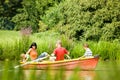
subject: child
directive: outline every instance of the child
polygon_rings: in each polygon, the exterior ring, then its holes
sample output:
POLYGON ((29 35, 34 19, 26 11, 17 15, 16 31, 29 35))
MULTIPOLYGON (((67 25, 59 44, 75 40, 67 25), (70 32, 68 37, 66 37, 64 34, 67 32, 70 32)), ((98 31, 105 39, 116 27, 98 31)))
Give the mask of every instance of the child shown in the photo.
POLYGON ((83 56, 82 55, 82 59, 83 57, 88 58, 94 57, 92 55, 92 51, 90 49, 88 44, 84 44, 83 47, 85 50, 85 52, 83 56))
POLYGON ((57 58, 53 55, 55 54, 51 54, 50 58, 49 56, 49 61, 55 61, 56 59, 57 58))
POLYGON ((21 62, 25 62, 28 61, 29 57, 29 55, 23 53, 19 56, 21 57, 21 62))

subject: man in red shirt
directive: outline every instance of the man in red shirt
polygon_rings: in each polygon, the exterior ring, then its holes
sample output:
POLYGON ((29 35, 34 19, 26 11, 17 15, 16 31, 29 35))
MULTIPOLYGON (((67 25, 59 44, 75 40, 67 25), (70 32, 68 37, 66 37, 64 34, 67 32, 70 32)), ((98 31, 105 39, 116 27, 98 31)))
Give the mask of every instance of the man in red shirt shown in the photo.
MULTIPOLYGON (((64 60, 64 56, 65 54, 69 54, 69 53, 63 46, 62 48, 62 44, 60 40, 58 42, 57 40, 56 47, 57 47, 54 51, 53 53, 56 57, 56 61, 63 60, 64 60)), ((68 55, 66 56, 70 58, 68 55)))

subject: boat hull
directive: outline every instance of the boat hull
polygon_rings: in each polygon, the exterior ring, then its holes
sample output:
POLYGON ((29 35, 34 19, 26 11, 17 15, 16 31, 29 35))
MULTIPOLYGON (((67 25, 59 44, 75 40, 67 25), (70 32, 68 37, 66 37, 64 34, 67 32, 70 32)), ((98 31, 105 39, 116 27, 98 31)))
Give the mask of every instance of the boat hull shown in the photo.
POLYGON ((22 67, 22 68, 27 69, 42 69, 40 70, 47 69, 61 69, 62 68, 66 70, 72 70, 78 68, 76 69, 85 70, 94 70, 95 69, 99 59, 99 57, 95 57, 95 58, 81 59, 76 59, 68 60, 60 61, 50 62, 50 61, 36 62, 30 63, 23 66, 22 67))

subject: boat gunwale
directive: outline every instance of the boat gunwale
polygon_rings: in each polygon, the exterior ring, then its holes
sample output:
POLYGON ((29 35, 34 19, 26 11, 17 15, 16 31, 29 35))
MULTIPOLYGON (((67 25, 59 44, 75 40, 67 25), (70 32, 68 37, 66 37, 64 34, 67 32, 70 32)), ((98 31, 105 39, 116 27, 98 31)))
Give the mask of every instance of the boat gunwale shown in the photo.
POLYGON ((77 61, 81 61, 93 59, 99 59, 99 57, 95 57, 91 58, 86 58, 82 59, 78 58, 69 60, 55 61, 54 62, 50 61, 43 62, 45 61, 41 62, 37 62, 29 63, 31 65, 40 65, 38 64, 42 65, 46 65, 55 64, 67 63, 77 61))

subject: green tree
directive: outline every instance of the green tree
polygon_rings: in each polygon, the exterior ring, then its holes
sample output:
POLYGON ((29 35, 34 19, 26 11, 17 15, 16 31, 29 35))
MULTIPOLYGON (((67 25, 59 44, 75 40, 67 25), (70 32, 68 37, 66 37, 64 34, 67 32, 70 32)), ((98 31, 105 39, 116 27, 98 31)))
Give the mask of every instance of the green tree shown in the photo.
POLYGON ((120 28, 119 23, 120 25, 120 13, 119 15, 120 7, 120 1, 118 0, 66 0, 64 1, 52 8, 50 8, 42 18, 43 23, 45 23, 50 29, 54 29, 58 31, 62 34, 66 34, 69 38, 74 38, 78 40, 84 39, 85 40, 97 40, 95 41, 102 40, 109 40, 120 39, 120 34, 119 32, 120 28))
POLYGON ((35 1, 31 0, 24 0, 22 3, 22 7, 24 7, 18 10, 18 14, 13 17, 12 20, 15 24, 16 28, 15 26, 15 30, 19 30, 24 27, 30 27, 34 30, 32 31, 36 31, 38 29, 37 26, 37 15, 38 17, 37 11, 35 7, 35 1))
POLYGON ((40 25, 37 24, 39 24, 39 20, 41 20, 41 16, 44 15, 45 11, 50 7, 54 5, 55 3, 61 1, 59 0, 55 0, 57 1, 51 0, 23 0, 22 5, 23 8, 19 9, 18 14, 15 15, 12 19, 12 20, 15 24, 16 28, 15 26, 15 30, 19 30, 23 27, 32 27, 33 31, 36 32, 38 31, 40 25))
POLYGON ((23 0, 0 0, 0 29, 6 29, 10 30, 14 28, 14 24, 11 20, 11 19, 15 14, 16 16, 17 9, 21 7, 21 1, 23 0))

